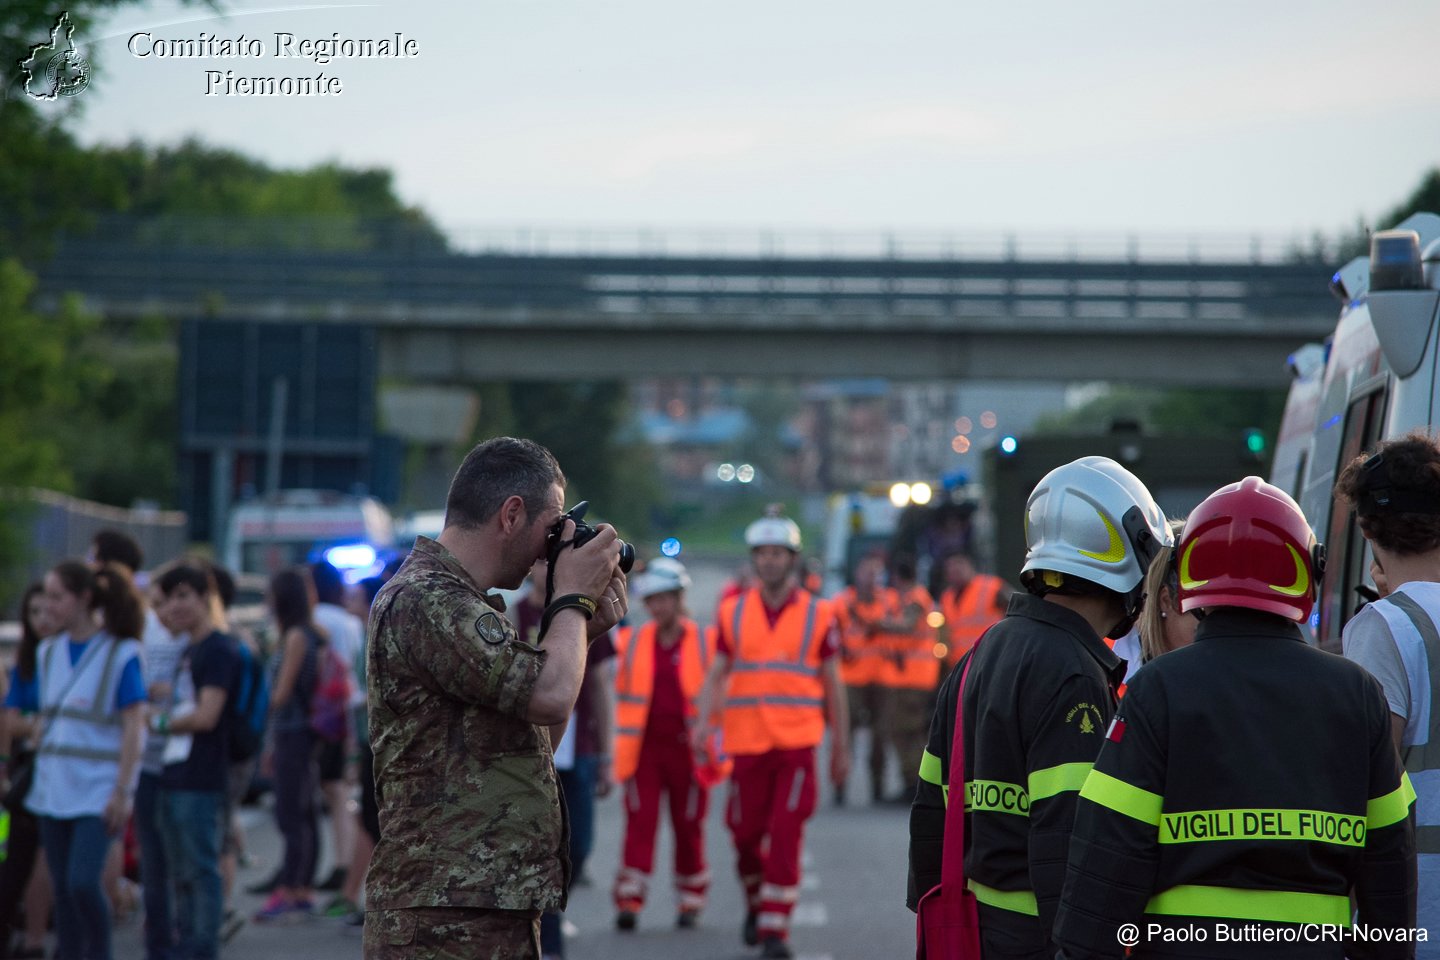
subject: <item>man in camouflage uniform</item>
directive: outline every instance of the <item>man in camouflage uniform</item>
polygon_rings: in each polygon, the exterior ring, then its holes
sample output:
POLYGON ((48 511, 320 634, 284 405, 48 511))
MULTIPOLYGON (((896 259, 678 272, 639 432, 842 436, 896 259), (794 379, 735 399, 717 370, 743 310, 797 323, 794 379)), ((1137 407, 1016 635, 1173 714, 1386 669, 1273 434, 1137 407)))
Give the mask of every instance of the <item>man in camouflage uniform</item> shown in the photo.
MULTIPOLYGON (((444 530, 437 541, 420 537, 405 564, 376 597, 371 617, 368 670, 371 736, 381 835, 368 873, 364 955, 370 960, 539 958, 538 919, 543 908, 563 907, 568 878, 567 831, 551 751, 581 689, 588 641, 613 626, 626 612, 626 589, 613 528, 601 525, 597 536, 579 549, 563 549, 554 565, 554 595, 548 629, 534 646, 519 639, 494 588, 518 588, 536 559, 546 553, 547 532, 562 515, 564 477, 550 452, 529 441, 498 437, 472 449, 451 482, 444 530)), ((573 522, 565 521, 561 541, 573 538, 573 522)))

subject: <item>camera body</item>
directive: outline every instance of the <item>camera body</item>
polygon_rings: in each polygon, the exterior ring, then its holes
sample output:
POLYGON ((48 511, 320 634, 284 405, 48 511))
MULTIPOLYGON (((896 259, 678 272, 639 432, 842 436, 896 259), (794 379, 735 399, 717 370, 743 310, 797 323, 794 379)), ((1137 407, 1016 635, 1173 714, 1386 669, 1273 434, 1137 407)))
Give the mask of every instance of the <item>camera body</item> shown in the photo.
MULTIPOLYGON (((553 568, 561 550, 568 546, 579 547, 593 539, 599 533, 594 527, 584 522, 583 518, 588 509, 588 501, 581 501, 560 517, 550 529, 547 538, 547 562, 553 568), (561 540, 564 524, 567 519, 575 523, 573 540, 567 542, 561 540)), ((619 563, 621 571, 628 574, 632 568, 635 560, 635 552, 633 546, 623 541, 619 541, 619 563)))

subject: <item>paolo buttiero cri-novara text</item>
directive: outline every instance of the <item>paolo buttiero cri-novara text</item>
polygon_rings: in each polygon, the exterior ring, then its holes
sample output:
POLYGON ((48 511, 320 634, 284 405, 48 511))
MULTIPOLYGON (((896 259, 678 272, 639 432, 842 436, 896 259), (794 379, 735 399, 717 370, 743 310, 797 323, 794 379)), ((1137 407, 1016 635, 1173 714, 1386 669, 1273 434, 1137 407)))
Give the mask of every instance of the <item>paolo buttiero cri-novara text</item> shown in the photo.
MULTIPOLYGON (((286 32, 275 32, 272 44, 251 36, 223 37, 202 32, 197 37, 180 39, 160 38, 143 31, 130 35, 127 44, 127 51, 136 59, 261 59, 271 56, 277 59, 305 59, 320 65, 328 64, 333 59, 408 59, 420 55, 418 42, 398 32, 382 38, 349 38, 333 32, 329 37, 305 38, 286 32)), ((340 78, 323 73, 298 77, 236 76, 233 70, 213 70, 206 70, 206 95, 338 95, 344 90, 340 78)))

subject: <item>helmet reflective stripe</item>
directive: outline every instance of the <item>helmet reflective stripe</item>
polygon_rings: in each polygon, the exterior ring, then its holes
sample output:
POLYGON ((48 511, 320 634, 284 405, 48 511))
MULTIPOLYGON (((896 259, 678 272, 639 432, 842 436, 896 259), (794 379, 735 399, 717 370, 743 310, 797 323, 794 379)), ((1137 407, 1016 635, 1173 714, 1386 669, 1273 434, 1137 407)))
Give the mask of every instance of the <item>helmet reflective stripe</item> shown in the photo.
POLYGON ((1182 588, 1188 590, 1203 586, 1209 582, 1208 580, 1195 580, 1190 576, 1189 567, 1190 558, 1197 542, 1192 540, 1186 547, 1181 556, 1178 575, 1179 583, 1182 588))
POLYGON ((1295 582, 1289 586, 1269 585, 1271 589, 1286 596, 1299 597, 1307 595, 1310 588, 1310 577, 1305 563, 1293 545, 1285 544, 1295 564, 1295 582))
POLYGON ((1079 551, 1082 555, 1087 556, 1106 563, 1120 563, 1124 561, 1126 556, 1125 545, 1120 535, 1108 518, 1097 510, 1099 517, 1109 534, 1109 547, 1103 554, 1084 550, 1079 551))

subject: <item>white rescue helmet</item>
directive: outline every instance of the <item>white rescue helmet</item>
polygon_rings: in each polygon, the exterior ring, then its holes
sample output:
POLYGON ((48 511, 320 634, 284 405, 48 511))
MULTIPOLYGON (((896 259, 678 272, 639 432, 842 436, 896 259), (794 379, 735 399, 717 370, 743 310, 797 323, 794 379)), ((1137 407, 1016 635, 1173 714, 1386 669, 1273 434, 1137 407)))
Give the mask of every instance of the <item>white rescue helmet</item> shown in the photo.
POLYGON ((796 553, 802 550, 801 532, 797 524, 792 520, 782 515, 780 505, 772 505, 767 511, 765 516, 753 522, 747 527, 744 535, 746 546, 752 548, 763 546, 782 546, 796 553))
POLYGON ((1173 546, 1174 538, 1165 517, 1142 482, 1120 464, 1103 456, 1087 456, 1052 470, 1034 488, 1027 503, 1025 521, 1027 553, 1020 580, 1033 592, 1041 594, 1062 586, 1064 577, 1072 576, 1098 585, 1125 597, 1127 614, 1139 611, 1144 578, 1151 561, 1163 546, 1173 546), (1061 574, 1061 578, 1040 578, 1041 570, 1061 574))
POLYGON ((659 557, 649 562, 644 570, 635 580, 633 591, 639 599, 643 600, 649 597, 663 593, 687 590, 691 585, 691 579, 683 564, 673 558, 659 557))

